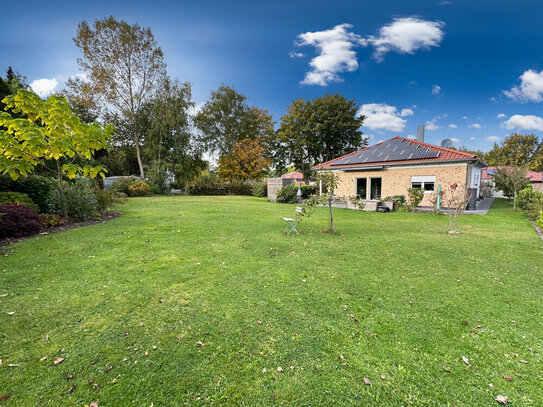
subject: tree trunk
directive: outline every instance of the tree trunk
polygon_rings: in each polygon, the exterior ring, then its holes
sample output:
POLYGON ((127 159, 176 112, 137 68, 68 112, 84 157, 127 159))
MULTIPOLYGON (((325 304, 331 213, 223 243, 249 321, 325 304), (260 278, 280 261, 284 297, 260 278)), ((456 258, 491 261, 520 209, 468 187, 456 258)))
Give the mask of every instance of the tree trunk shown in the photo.
POLYGON ((333 216, 332 203, 332 199, 330 199, 329 202, 329 224, 329 230, 333 233, 337 232, 335 230, 333 216))
POLYGON ((62 172, 59 160, 56 160, 57 164, 58 186, 60 202, 63 215, 63 216, 66 220, 68 218, 68 214, 62 184, 62 172))
POLYGON ((136 124, 134 121, 134 138, 136 153, 138 164, 140 171, 140 175, 143 180, 144 180, 144 170, 141 155, 139 143, 139 138, 136 124))

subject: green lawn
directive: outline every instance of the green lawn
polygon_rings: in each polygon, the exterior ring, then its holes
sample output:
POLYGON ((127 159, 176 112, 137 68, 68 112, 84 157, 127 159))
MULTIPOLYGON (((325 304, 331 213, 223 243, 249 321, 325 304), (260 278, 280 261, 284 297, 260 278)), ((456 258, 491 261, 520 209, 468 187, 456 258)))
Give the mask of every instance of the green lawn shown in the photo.
POLYGON ((31 239, 4 248, 0 260, 0 296, 0 325, 0 395, 13 394, 0 405, 82 405, 97 401, 100 406, 219 405, 344 405, 493 406, 497 394, 508 396, 511 405, 543 405, 543 243, 521 213, 512 212, 504 201, 497 201, 487 216, 464 216, 457 236, 447 235, 448 221, 444 215, 401 213, 367 213, 335 209, 338 236, 318 232, 326 226, 326 209, 320 208, 313 217, 303 223, 301 235, 284 236, 282 216, 293 216, 295 206, 269 203, 263 199, 247 197, 158 197, 130 199, 121 218, 110 222, 31 239), (59 365, 52 363, 58 357, 66 358, 59 365))

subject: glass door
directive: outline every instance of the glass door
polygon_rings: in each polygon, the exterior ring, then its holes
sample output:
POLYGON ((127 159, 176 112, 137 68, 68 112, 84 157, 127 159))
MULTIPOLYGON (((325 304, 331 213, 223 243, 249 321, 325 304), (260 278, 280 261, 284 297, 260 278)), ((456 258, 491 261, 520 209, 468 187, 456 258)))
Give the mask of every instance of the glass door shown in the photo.
POLYGON ((357 198, 360 198, 366 200, 367 198, 367 178, 357 178, 356 181, 356 194, 357 198))
POLYGON ((370 181, 370 199, 373 200, 380 200, 381 198, 381 193, 382 179, 380 178, 371 178, 370 181))

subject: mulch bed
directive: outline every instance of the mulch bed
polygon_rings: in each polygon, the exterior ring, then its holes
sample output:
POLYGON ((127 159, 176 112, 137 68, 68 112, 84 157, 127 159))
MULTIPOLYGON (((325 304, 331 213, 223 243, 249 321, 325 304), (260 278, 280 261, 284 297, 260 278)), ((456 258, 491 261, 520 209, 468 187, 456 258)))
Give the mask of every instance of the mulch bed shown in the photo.
POLYGON ((34 235, 21 238, 4 238, 0 239, 0 247, 8 246, 8 245, 25 240, 26 239, 38 236, 61 232, 71 229, 80 227, 85 226, 103 223, 117 218, 121 216, 124 212, 105 211, 101 213, 100 218, 95 218, 84 221, 80 221, 73 219, 66 220, 65 224, 58 226, 49 228, 45 228, 40 231, 39 235, 34 235))

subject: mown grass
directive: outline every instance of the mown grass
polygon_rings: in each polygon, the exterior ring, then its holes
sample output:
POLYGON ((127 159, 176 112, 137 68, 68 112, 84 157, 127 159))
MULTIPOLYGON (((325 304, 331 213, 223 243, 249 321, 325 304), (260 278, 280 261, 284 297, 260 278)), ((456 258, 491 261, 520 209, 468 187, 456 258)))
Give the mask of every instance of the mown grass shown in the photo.
POLYGON ((318 232, 327 225, 324 207, 301 225, 302 235, 284 235, 282 217, 293 215, 294 206, 275 204, 251 197, 156 197, 130 199, 121 218, 107 223, 34 238, 4 248, 0 263, 0 296, 0 326, 0 396, 10 394, 0 405, 82 405, 97 401, 100 406, 115 405, 361 405, 473 406, 494 405, 496 394, 507 395, 512 405, 543 405, 543 243, 529 223, 499 200, 487 216, 463 216, 457 236, 447 235, 447 217, 430 214, 394 213, 382 214, 335 209, 338 236, 318 232), (55 366, 56 357, 66 358, 55 366), (468 357, 471 368, 461 360, 468 357))

